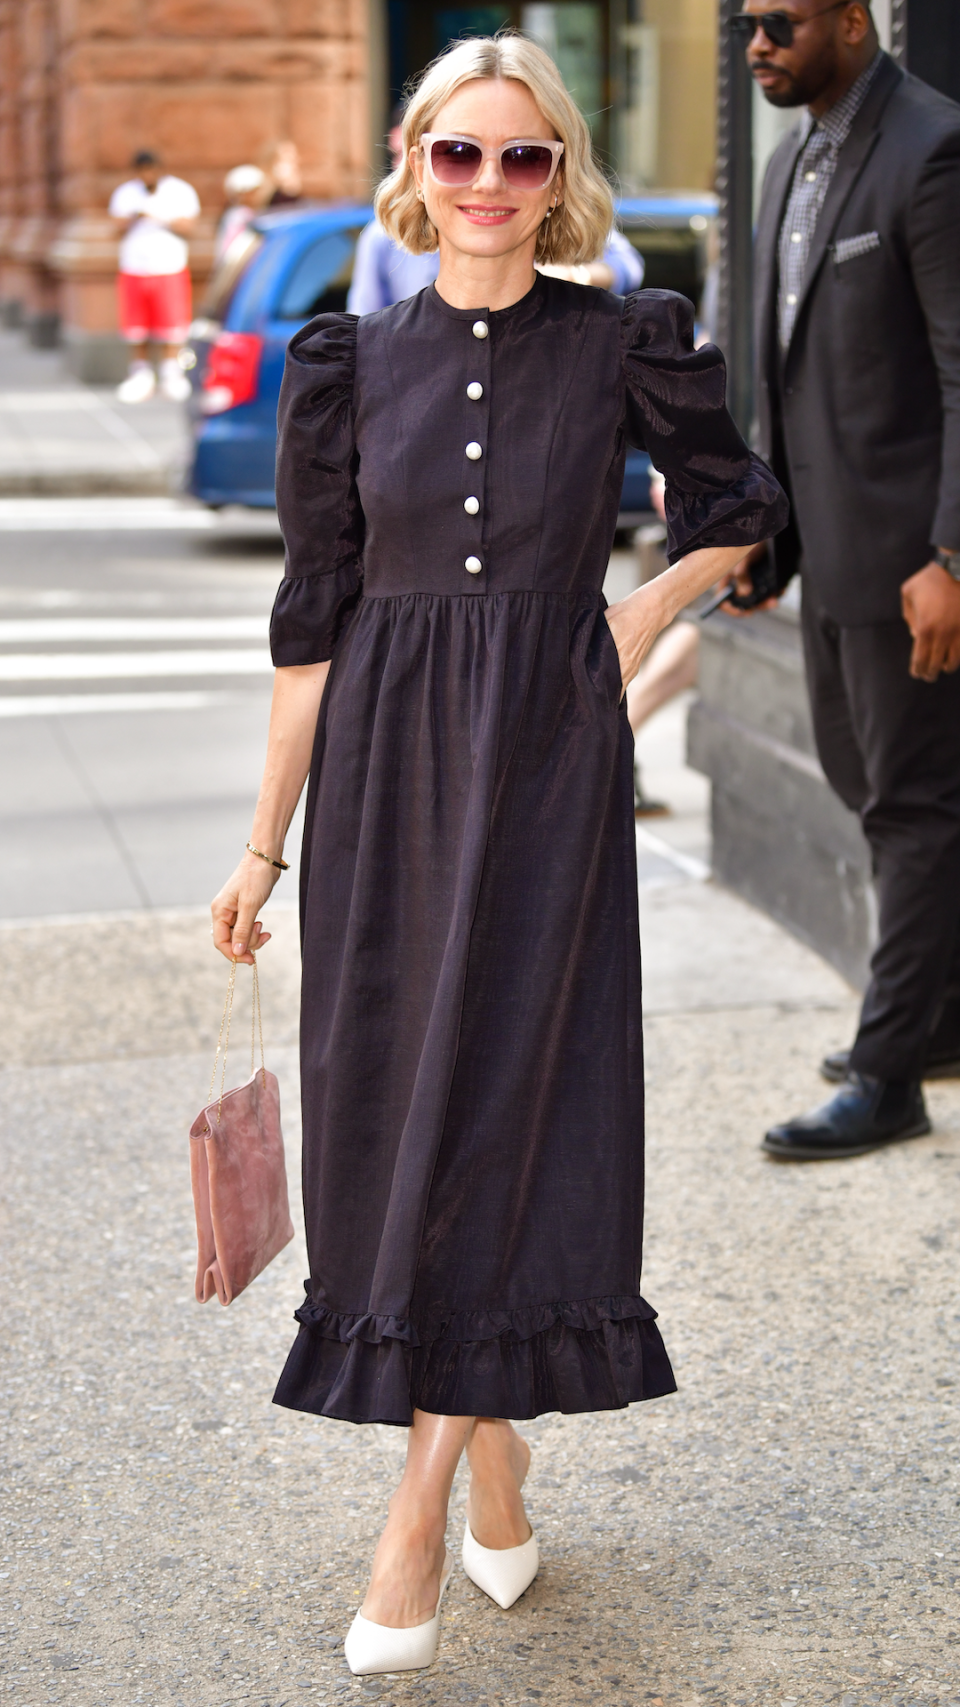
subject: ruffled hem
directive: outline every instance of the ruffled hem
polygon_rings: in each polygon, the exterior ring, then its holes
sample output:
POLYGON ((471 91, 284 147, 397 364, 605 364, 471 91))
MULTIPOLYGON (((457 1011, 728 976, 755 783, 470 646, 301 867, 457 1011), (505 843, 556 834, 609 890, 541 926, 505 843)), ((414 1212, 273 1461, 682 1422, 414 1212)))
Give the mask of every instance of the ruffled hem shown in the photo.
POLYGON ((440 1339, 468 1342, 504 1337, 523 1342, 558 1324, 592 1332, 607 1321, 620 1322, 635 1319, 654 1320, 657 1312, 641 1297, 608 1296, 594 1299, 525 1306, 520 1308, 444 1314, 434 1313, 422 1317, 419 1331, 409 1319, 387 1315, 339 1312, 310 1296, 307 1288, 307 1300, 294 1314, 296 1320, 325 1338, 346 1344, 354 1340, 376 1345, 389 1338, 417 1348, 440 1339))
POLYGON ((408 1427, 417 1408, 438 1414, 503 1416, 521 1421, 551 1411, 570 1413, 615 1409, 677 1390, 674 1376, 650 1305, 640 1297, 610 1297, 497 1311, 464 1313, 444 1319, 435 1337, 428 1337, 427 1323, 417 1328, 406 1318, 336 1312, 310 1298, 296 1314, 301 1326, 273 1399, 288 1408, 358 1423, 379 1422, 408 1427))

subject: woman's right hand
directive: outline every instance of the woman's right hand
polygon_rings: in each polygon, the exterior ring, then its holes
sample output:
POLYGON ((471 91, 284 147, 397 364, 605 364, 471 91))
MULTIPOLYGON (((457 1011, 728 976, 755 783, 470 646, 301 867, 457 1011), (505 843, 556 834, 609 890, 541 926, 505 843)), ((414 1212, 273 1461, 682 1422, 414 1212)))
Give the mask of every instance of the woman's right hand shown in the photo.
POLYGON ((270 933, 264 932, 256 916, 268 899, 281 873, 278 869, 247 852, 211 904, 213 944, 228 959, 251 965, 256 951, 270 940, 270 933))

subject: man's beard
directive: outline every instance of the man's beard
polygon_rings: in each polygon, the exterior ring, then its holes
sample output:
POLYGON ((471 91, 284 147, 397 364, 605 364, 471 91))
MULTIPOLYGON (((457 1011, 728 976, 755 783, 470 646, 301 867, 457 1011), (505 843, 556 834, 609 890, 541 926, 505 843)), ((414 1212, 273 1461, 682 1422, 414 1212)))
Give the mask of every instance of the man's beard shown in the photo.
POLYGON ((796 81, 789 73, 780 73, 788 79, 787 89, 783 92, 774 92, 767 88, 760 86, 762 94, 767 103, 779 108, 790 108, 805 105, 806 97, 800 90, 796 81))

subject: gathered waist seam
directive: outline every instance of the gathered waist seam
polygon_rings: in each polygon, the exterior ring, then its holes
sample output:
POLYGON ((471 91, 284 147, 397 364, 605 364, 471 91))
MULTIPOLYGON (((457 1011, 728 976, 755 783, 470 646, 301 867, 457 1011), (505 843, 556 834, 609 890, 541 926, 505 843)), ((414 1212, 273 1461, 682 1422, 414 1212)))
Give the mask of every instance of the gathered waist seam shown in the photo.
POLYGON ((533 598, 568 602, 580 600, 589 601, 599 601, 603 596, 602 591, 581 590, 574 592, 564 592, 541 589, 516 588, 479 593, 465 592, 440 592, 410 591, 391 594, 361 594, 359 604, 397 602, 407 599, 426 600, 461 600, 465 602, 480 603, 515 597, 533 598))

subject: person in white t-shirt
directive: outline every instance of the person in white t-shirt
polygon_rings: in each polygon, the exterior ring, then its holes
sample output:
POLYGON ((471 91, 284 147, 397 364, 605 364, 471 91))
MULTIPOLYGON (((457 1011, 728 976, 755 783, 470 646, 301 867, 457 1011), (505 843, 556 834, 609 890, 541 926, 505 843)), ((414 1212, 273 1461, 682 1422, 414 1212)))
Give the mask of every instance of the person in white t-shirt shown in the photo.
POLYGON ((109 205, 110 216, 122 226, 117 286, 120 329, 131 350, 130 370, 117 395, 122 402, 146 401, 156 391, 156 376, 148 358, 148 342, 161 345, 160 386, 163 396, 183 402, 191 389, 176 357, 188 331, 191 315, 191 289, 186 240, 201 209, 195 189, 186 181, 163 172, 159 157, 145 150, 135 154, 132 164, 137 174, 114 190, 109 205))

